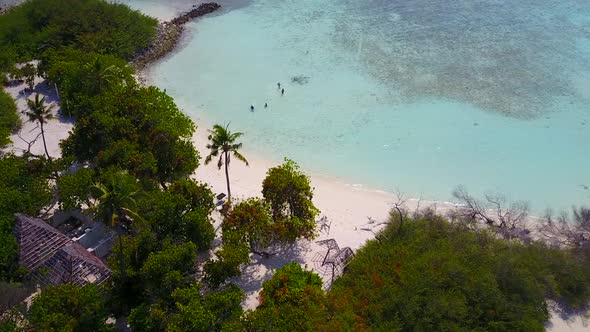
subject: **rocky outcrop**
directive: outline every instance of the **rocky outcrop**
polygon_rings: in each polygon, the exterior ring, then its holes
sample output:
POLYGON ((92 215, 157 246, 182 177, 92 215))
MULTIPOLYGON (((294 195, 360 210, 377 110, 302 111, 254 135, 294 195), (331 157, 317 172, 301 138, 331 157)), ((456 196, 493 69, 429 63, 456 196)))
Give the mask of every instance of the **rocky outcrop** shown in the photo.
POLYGON ((193 19, 207 14, 215 11, 221 7, 219 4, 213 2, 209 3, 204 3, 197 7, 197 8, 190 11, 172 20, 171 23, 179 25, 182 25, 193 19))
POLYGON ((137 53, 133 60, 131 61, 131 65, 138 71, 144 68, 149 64, 160 59, 173 50, 177 45, 184 30, 184 24, 191 20, 213 12, 221 7, 218 3, 205 3, 190 11, 175 18, 168 22, 162 22, 158 25, 156 34, 152 43, 146 48, 137 53))

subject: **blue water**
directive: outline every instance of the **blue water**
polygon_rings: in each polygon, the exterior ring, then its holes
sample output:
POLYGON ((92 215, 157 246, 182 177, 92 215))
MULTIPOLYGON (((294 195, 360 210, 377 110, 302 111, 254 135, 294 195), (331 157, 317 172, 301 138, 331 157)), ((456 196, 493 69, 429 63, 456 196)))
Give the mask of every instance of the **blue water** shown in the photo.
MULTIPOLYGON (((190 36, 181 49, 153 69, 155 83, 169 92, 187 113, 199 121, 231 123, 232 129, 245 132, 244 141, 246 152, 279 161, 284 155, 297 161, 307 170, 337 177, 346 182, 438 200, 450 200, 452 190, 461 184, 477 196, 487 192, 504 193, 508 198, 529 201, 536 212, 590 203, 590 67, 590 0, 456 0, 300 0, 296 1, 252 0, 248 1, 226 1, 226 10, 189 24, 190 36), (279 81, 286 90, 282 97, 276 85, 279 81)), ((131 5, 148 11, 169 2, 130 0, 131 5)))

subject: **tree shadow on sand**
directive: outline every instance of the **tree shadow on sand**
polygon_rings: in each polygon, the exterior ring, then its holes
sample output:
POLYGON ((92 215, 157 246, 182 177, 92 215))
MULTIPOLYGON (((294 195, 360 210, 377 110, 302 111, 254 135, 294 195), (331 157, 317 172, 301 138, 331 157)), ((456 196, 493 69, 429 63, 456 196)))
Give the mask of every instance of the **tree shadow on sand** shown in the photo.
POLYGON ((270 279, 273 275, 275 270, 280 268, 294 261, 300 264, 305 262, 305 254, 311 250, 311 244, 307 241, 301 241, 284 248, 280 248, 274 251, 276 254, 269 258, 265 258, 257 255, 253 255, 251 262, 242 269, 242 274, 240 278, 235 278, 232 282, 239 286, 243 290, 247 293, 255 292, 261 289, 263 282, 270 279))
MULTIPOLYGON (((60 99, 56 89, 56 86, 52 84, 46 80, 36 84, 31 94, 39 93, 41 95, 45 96, 45 100, 47 104, 57 103, 55 104, 60 105, 60 99)), ((59 110, 56 115, 56 119, 61 123, 66 123, 71 124, 75 123, 74 118, 64 115, 59 110)))

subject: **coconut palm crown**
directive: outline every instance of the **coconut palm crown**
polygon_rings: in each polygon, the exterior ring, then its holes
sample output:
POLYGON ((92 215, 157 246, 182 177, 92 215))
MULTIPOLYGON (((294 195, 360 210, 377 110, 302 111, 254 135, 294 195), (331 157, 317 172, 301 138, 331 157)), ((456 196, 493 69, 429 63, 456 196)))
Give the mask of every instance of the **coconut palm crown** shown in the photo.
POLYGON ((44 126, 49 120, 54 118, 52 111, 54 105, 47 107, 45 105, 45 95, 41 99, 39 94, 37 93, 34 100, 28 99, 27 102, 29 110, 23 111, 23 114, 27 116, 30 122, 38 122, 40 127, 44 148, 47 158, 50 159, 50 156, 48 152, 45 135, 44 126))
POLYGON ((244 134, 240 132, 231 133, 229 129, 229 123, 224 127, 218 124, 214 125, 208 137, 210 142, 207 146, 211 153, 205 158, 205 164, 208 164, 212 161, 213 157, 219 157, 217 164, 218 170, 225 164, 225 171, 228 194, 228 200, 231 200, 231 193, 229 176, 229 172, 228 170, 230 162, 232 156, 248 165, 248 161, 246 159, 239 151, 242 147, 242 143, 238 143, 237 140, 244 134))
MULTIPOLYGON (((136 222, 142 219, 135 211, 137 204, 136 200, 141 194, 139 186, 134 177, 123 171, 109 175, 104 183, 97 183, 91 187, 91 196, 99 203, 91 209, 96 220, 101 221, 112 227, 120 226, 124 226, 130 217, 136 222)), ((122 231, 118 232, 119 252, 120 267, 122 277, 125 278, 125 267, 123 255, 123 250, 122 231)))

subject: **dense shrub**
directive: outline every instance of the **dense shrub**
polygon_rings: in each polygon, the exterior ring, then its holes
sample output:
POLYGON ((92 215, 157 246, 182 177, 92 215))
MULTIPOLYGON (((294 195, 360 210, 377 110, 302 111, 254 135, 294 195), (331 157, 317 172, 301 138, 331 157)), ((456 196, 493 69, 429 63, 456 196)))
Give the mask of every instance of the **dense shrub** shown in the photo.
POLYGON ((21 275, 17 264, 18 254, 18 247, 12 231, 14 224, 14 213, 26 213, 32 215, 37 215, 42 208, 50 203, 52 197, 50 187, 44 174, 40 174, 38 170, 40 161, 28 160, 22 157, 17 157, 13 155, 5 155, 0 160, 0 205, 0 281, 18 279, 21 275))
POLYGON ((21 121, 19 117, 14 99, 9 95, 3 91, 0 91, 0 147, 7 145, 10 141, 9 137, 11 133, 15 132, 21 126, 21 121))
POLYGON ((245 318, 246 331, 312 331, 327 319, 325 294, 322 288, 322 280, 317 274, 303 269, 295 261, 277 270, 271 279, 263 283, 263 288, 260 294, 260 306, 254 311, 249 311, 245 318))
POLYGON ((149 178, 163 185, 184 178, 193 173, 199 162, 199 155, 191 141, 195 126, 192 120, 180 111, 170 96, 155 87, 126 87, 96 96, 89 103, 89 109, 85 115, 79 118, 70 136, 62 142, 63 155, 82 161, 95 162, 100 169, 115 166, 127 170, 138 178, 149 178))
POLYGON ((32 329, 36 331, 94 331, 101 332, 112 331, 112 328, 106 325, 107 313, 101 294, 95 285, 89 285, 82 287, 71 284, 63 284, 65 285, 53 286, 48 287, 35 297, 29 311, 28 316, 32 329))
POLYGON ((10 10, 7 14, 0 16, 0 49, 6 50, 6 57, 22 61, 38 58, 41 52, 48 49, 59 49, 70 46, 83 51, 114 55, 126 59, 132 57, 136 51, 147 46, 154 35, 157 21, 129 8, 125 5, 108 3, 101 0, 30 0, 21 5, 10 10))
POLYGON ((373 330, 404 331, 427 330, 479 331, 544 331, 544 324, 549 318, 547 299, 555 300, 565 308, 580 308, 587 304, 590 297, 590 268, 587 263, 579 261, 566 251, 549 248, 541 244, 525 245, 498 239, 484 231, 472 232, 436 216, 404 223, 402 230, 394 223, 384 231, 379 241, 373 240, 358 252, 348 268, 348 272, 335 282, 329 296, 330 309, 335 313, 328 325, 330 329, 345 330, 373 330))

